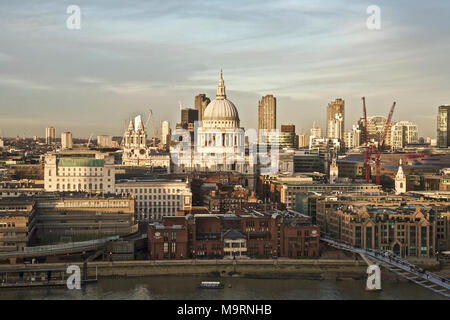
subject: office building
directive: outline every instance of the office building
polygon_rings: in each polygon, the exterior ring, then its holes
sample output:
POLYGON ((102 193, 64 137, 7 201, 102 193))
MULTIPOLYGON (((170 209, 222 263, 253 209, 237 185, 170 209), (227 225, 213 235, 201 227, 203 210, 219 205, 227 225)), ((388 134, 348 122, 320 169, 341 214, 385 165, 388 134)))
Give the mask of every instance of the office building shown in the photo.
POLYGON ((29 246, 36 232, 35 205, 35 201, 26 201, 22 200, 18 201, 12 200, 4 200, 0 202, 0 253, 4 253, 14 251, 22 251, 25 247, 29 246))
POLYGON ((323 232, 327 233, 337 240, 346 242, 353 246, 366 249, 373 249, 385 251, 390 250, 403 257, 420 257, 427 258, 434 257, 437 250, 448 250, 450 225, 450 208, 446 202, 399 195, 359 195, 349 194, 345 195, 312 196, 317 198, 315 205, 317 223, 323 232))
POLYGON ((344 140, 345 120, 345 101, 341 99, 336 99, 335 101, 328 104, 327 111, 327 137, 333 139, 338 139, 342 142, 344 140))
POLYGON ((448 148, 450 145, 450 105, 444 105, 439 107, 437 121, 437 147, 440 148, 448 148))
POLYGON ((94 151, 64 151, 60 152, 49 153, 45 155, 44 176, 44 187, 45 191, 83 191, 97 193, 111 193, 115 192, 115 174, 114 157, 107 154, 94 151))
POLYGON ((164 216, 175 216, 176 212, 180 210, 190 210, 192 203, 192 194, 188 184, 180 180, 170 180, 155 179, 151 180, 117 180, 115 186, 116 193, 124 195, 130 195, 135 199, 136 207, 136 219, 139 221, 149 221, 160 220, 164 216))
POLYGON ((418 126, 408 121, 401 121, 394 124, 391 129, 391 146, 393 150, 401 149, 405 147, 410 144, 419 144, 418 126))
POLYGON ((161 146, 164 148, 168 148, 166 147, 170 146, 171 136, 171 132, 170 123, 167 121, 163 121, 161 124, 161 131, 160 129, 161 135, 161 146))
POLYGON ((276 98, 272 95, 266 95, 259 101, 258 106, 258 134, 260 135, 261 130, 265 130, 270 131, 276 129, 276 98))
POLYGON ((204 112, 207 106, 211 101, 205 94, 200 94, 195 97, 195 108, 198 112, 198 121, 202 122, 204 112))

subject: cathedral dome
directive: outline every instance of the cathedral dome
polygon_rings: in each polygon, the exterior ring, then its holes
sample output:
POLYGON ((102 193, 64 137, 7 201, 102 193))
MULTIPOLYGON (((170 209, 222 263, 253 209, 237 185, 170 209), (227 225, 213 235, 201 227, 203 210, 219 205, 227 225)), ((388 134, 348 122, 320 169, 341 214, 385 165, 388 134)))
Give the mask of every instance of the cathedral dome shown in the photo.
POLYGON ((220 77, 216 98, 208 104, 204 112, 203 117, 203 126, 208 127, 239 127, 239 117, 237 109, 234 104, 230 101, 226 99, 225 87, 223 78, 221 70, 220 77))
POLYGON ((239 121, 239 117, 238 112, 236 108, 232 102, 226 99, 215 99, 211 102, 210 102, 204 112, 203 119, 206 120, 235 120, 239 121))

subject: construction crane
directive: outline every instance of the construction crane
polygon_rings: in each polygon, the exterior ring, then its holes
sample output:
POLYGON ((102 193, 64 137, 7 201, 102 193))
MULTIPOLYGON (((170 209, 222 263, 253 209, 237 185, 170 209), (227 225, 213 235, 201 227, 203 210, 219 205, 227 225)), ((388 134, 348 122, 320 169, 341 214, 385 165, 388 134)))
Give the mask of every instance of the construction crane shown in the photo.
POLYGON ((370 181, 371 170, 370 167, 370 151, 368 143, 367 119, 367 115, 365 97, 362 97, 363 102, 364 130, 364 135, 365 155, 365 175, 366 183, 369 183, 370 181))
POLYGON ((94 133, 91 133, 87 143, 87 147, 89 150, 89 147, 93 134, 94 133))
POLYGON ((366 182, 369 183, 371 173, 370 162, 372 159, 375 163, 376 171, 376 184, 379 185, 381 184, 380 178, 381 174, 381 154, 384 149, 387 133, 390 128, 392 118, 396 104, 396 101, 394 101, 385 124, 383 133, 382 134, 382 139, 377 147, 374 145, 369 146, 368 140, 367 123, 367 112, 366 108, 365 97, 362 97, 363 102, 364 122, 364 132, 365 154, 365 174, 366 182))

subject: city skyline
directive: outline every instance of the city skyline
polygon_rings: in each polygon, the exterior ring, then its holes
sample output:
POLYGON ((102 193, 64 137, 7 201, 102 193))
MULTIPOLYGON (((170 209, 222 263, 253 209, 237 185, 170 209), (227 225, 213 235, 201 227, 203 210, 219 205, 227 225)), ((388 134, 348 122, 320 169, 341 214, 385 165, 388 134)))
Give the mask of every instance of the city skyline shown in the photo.
POLYGON ((106 134, 118 136, 123 135, 123 121, 137 114, 147 117, 149 108, 153 109, 155 121, 166 120, 173 124, 178 121, 180 100, 184 107, 194 107, 194 97, 201 93, 214 98, 218 72, 222 67, 227 80, 227 93, 239 108, 243 127, 257 128, 257 107, 261 97, 272 93, 277 99, 277 124, 294 123, 300 133, 308 133, 314 120, 324 130, 327 104, 339 97, 346 101, 346 131, 362 116, 361 96, 366 96, 369 116, 386 115, 393 100, 399 103, 393 121, 410 121, 419 125, 419 136, 436 138, 436 118, 439 105, 448 104, 448 67, 446 55, 449 45, 445 35, 438 31, 448 28, 450 23, 445 17, 450 5, 442 3, 424 4, 399 1, 394 4, 380 0, 382 30, 367 30, 367 3, 361 1, 349 8, 341 1, 307 1, 300 5, 294 2, 248 2, 238 10, 219 2, 189 2, 152 3, 137 1, 123 5, 114 1, 92 3, 77 1, 82 13, 81 30, 68 30, 65 26, 67 2, 45 1, 39 5, 25 1, 20 4, 1 4, 0 11, 2 32, 0 39, 4 45, 0 50, 0 92, 2 96, 0 127, 3 136, 44 136, 46 127, 54 126, 58 133, 69 131, 77 138, 106 134), (416 45, 420 36, 421 46, 416 45), (420 26, 412 22, 420 20, 420 26))

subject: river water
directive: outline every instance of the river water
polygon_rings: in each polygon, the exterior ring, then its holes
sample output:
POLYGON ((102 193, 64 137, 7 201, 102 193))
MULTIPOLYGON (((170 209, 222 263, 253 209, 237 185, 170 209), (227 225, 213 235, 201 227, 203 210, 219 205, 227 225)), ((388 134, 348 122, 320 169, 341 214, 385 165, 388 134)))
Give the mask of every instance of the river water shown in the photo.
POLYGON ((429 290, 408 282, 383 281, 382 286, 384 290, 377 292, 365 292, 365 282, 360 280, 346 280, 342 281, 330 280, 282 279, 224 278, 219 279, 210 277, 190 276, 155 276, 153 277, 125 278, 101 278, 97 283, 84 285, 81 290, 70 290, 64 287, 23 289, 0 289, 0 299, 110 299, 114 300, 141 299, 187 299, 191 300, 226 299, 290 300, 331 299, 413 299, 443 299, 443 297, 429 290), (198 284, 202 281, 215 281, 220 280, 227 286, 223 289, 199 289, 198 284))

